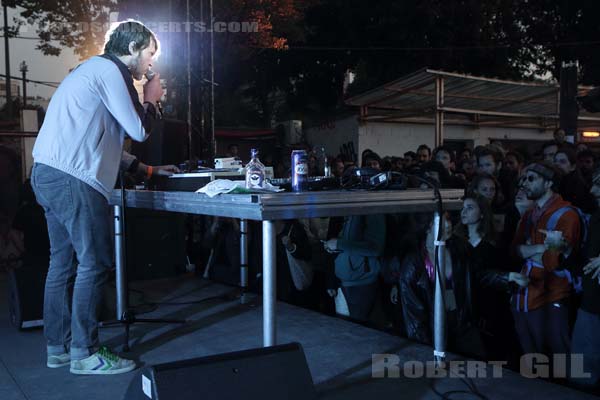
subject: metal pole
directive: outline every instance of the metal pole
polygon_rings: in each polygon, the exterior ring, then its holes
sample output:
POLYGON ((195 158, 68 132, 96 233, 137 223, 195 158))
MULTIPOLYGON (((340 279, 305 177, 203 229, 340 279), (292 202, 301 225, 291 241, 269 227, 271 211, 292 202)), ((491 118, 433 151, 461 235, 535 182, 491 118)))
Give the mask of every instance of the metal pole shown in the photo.
POLYGON ((245 219, 241 219, 240 222, 240 278, 241 294, 240 301, 243 305, 246 301, 246 293, 248 286, 248 221, 245 219))
MULTIPOLYGON (((205 34, 204 30, 201 30, 198 46, 199 52, 199 86, 200 94, 199 98, 200 120, 199 122, 200 126, 199 130, 202 140, 204 140, 206 133, 206 125, 207 95, 207 88, 205 84, 206 80, 205 55, 206 50, 205 41, 205 34)), ((200 0, 199 5, 200 21, 205 24, 204 5, 204 0, 200 0)))
POLYGON ((262 225, 263 229, 262 235, 263 239, 263 347, 274 346, 276 343, 276 259, 275 236, 275 225, 274 221, 263 221, 262 225))
POLYGON ((8 119, 12 121, 13 115, 12 92, 11 83, 12 85, 11 78, 10 66, 9 43, 8 18, 7 5, 3 4, 4 22, 4 35, 5 53, 6 87, 5 92, 6 96, 7 106, 7 111, 8 119))
POLYGON ((210 80, 211 82, 210 121, 210 133, 209 137, 210 149, 210 155, 212 161, 216 156, 215 126, 215 92, 214 88, 215 84, 214 56, 214 29, 211 28, 214 22, 214 17, 213 0, 210 0, 210 22, 211 26, 210 33, 210 60, 211 76, 210 80))
MULTIPOLYGON (((187 47, 187 118, 188 147, 189 148, 188 159, 191 161, 194 155, 193 147, 192 132, 192 114, 191 73, 191 29, 187 29, 186 35, 187 47)), ((186 0, 186 18, 187 26, 190 27, 190 1, 186 0)), ((188 166, 192 169, 196 168, 196 164, 188 166)))
POLYGON ((441 108, 444 106, 444 79, 441 77, 437 77, 435 82, 436 96, 435 129, 435 147, 443 145, 444 113, 441 108))
POLYGON ((436 242, 435 250, 437 253, 438 265, 435 266, 435 281, 434 304, 434 361, 439 366, 445 360, 446 339, 445 300, 444 302, 445 288, 445 249, 443 244, 438 242, 440 221, 441 217, 438 211, 434 215, 433 223, 434 235, 436 242))
POLYGON ((120 320, 124 317, 128 307, 128 301, 126 283, 126 273, 125 269, 126 267, 124 257, 124 237, 122 219, 122 213, 121 206, 116 206, 115 204, 114 209, 115 248, 116 279, 117 309, 117 314, 116 319, 120 320))
POLYGON ((26 79, 26 75, 28 71, 28 67, 24 60, 22 61, 20 65, 20 71, 22 72, 23 92, 23 108, 25 108, 27 103, 27 93, 26 84, 27 80, 26 79))

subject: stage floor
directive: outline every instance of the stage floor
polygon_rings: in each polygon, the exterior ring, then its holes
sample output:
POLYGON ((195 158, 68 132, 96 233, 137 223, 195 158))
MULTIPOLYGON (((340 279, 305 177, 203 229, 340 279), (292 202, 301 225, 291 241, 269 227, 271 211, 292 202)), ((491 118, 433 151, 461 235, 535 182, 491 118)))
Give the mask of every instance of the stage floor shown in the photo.
MULTIPOLYGON (((432 349, 383 332, 377 331, 340 319, 330 317, 278 302, 278 343, 300 342, 304 348, 312 376, 321 399, 403 398, 410 399, 429 399, 440 398, 430 389, 431 380, 423 378, 371 378, 371 354, 382 353, 398 354, 401 367, 407 361, 432 359, 432 349)), ((135 324, 131 331, 132 350, 127 356, 137 360, 140 365, 151 365, 262 346, 262 309, 258 300, 242 306, 233 296, 213 299, 199 304, 162 305, 154 311, 139 317, 182 318, 190 321, 184 325, 135 324)), ((136 372, 110 376, 77 376, 69 373, 68 368, 50 369, 45 366, 45 343, 41 329, 18 331, 9 323, 8 308, 4 299, 4 307, 0 308, 0 369, 0 400, 18 400, 121 399, 136 372)), ((502 378, 473 379, 478 391, 490 399, 596 399, 596 397, 537 379, 528 379, 505 369, 502 378)), ((136 301, 183 303, 235 293, 234 288, 201 280, 188 276, 156 281, 136 282, 132 287, 141 291, 132 294, 136 301)), ((107 327, 100 330, 101 341, 113 349, 122 344, 123 327, 107 327)), ((466 390, 466 385, 455 377, 435 380, 435 388, 441 392, 452 390, 466 390)), ((6 299, 7 276, 3 272, 0 276, 0 298, 6 299)), ((456 395, 453 399, 469 399, 477 397, 468 395, 456 395)))

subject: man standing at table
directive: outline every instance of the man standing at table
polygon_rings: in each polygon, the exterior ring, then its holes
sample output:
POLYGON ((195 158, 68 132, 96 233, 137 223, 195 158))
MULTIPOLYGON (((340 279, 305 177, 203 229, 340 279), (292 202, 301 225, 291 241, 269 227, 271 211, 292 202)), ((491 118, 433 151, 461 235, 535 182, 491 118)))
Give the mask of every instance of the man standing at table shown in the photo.
POLYGON ((76 374, 117 374, 135 370, 135 362, 122 358, 99 346, 98 331, 98 312, 101 302, 102 290, 112 263, 112 252, 109 223, 110 219, 108 197, 114 186, 120 165, 132 163, 122 160, 122 146, 126 135, 136 141, 145 141, 157 116, 155 105, 163 94, 158 75, 144 85, 144 103, 140 104, 132 79, 141 80, 151 66, 158 53, 159 43, 153 32, 137 21, 129 20, 115 25, 107 34, 103 55, 92 57, 73 70, 63 81, 53 96, 33 150, 34 164, 31 181, 38 201, 45 210, 51 246, 50 264, 45 289, 44 314, 44 331, 47 342, 47 367, 54 368, 70 365, 70 372, 76 374))

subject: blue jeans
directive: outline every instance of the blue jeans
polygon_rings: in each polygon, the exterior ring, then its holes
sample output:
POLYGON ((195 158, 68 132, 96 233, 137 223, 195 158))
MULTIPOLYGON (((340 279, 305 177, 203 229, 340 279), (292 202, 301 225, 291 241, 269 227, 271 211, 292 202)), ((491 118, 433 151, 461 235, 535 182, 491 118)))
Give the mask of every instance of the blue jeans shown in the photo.
POLYGON ((572 343, 572 354, 582 354, 584 359, 584 371, 592 376, 586 378, 571 378, 572 382, 585 387, 598 387, 600 380, 600 315, 593 314, 580 309, 578 311, 577 318, 573 332, 572 343))
POLYGON ((70 351, 72 360, 82 359, 94 353, 98 346, 98 314, 104 285, 108 276, 108 271, 112 265, 112 251, 109 222, 109 206, 106 197, 82 181, 61 171, 43 164, 35 163, 32 172, 31 181, 38 203, 44 208, 47 221, 51 249, 49 269, 45 287, 44 314, 44 333, 47 340, 47 351, 50 356, 70 351))

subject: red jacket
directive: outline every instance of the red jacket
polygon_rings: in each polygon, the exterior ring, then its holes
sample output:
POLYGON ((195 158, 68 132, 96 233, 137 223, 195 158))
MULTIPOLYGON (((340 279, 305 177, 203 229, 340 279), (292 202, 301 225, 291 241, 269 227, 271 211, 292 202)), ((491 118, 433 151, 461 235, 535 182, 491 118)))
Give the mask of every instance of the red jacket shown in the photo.
MULTIPOLYGON (((530 280, 528 287, 518 290, 513 297, 513 301, 518 311, 531 311, 549 303, 555 302, 568 297, 571 290, 571 285, 568 278, 560 275, 556 269, 559 265, 560 252, 553 250, 546 250, 542 256, 542 265, 527 259, 521 272, 527 275, 530 280)), ((542 213, 536 224, 531 221, 534 210, 527 211, 522 217, 513 242, 513 248, 516 252, 518 246, 526 244, 543 244, 545 237, 539 230, 546 230, 548 221, 555 211, 566 206, 571 206, 569 202, 563 200, 560 195, 554 195, 543 208, 542 213)), ((578 251, 580 238, 580 221, 578 213, 574 210, 570 209, 560 217, 554 229, 562 232, 563 236, 573 251, 578 251)))

